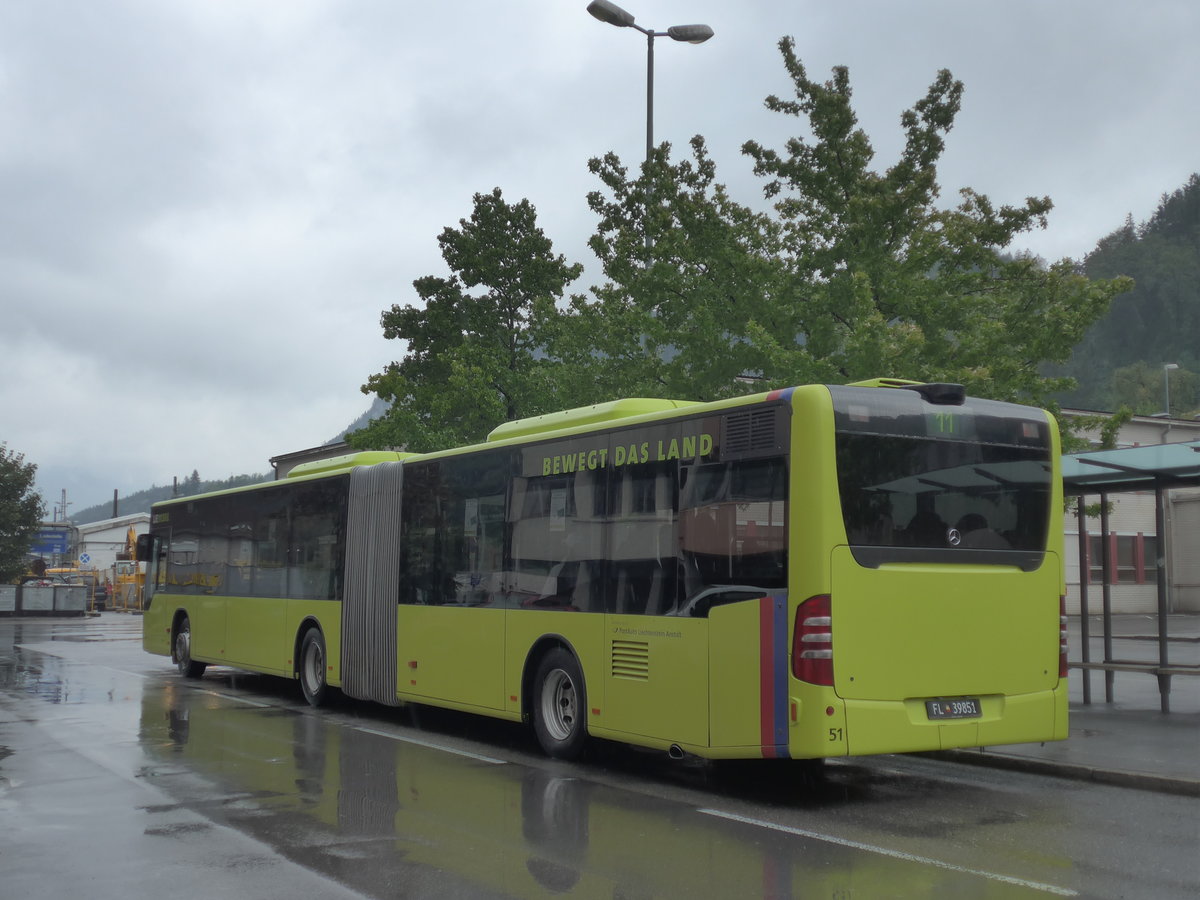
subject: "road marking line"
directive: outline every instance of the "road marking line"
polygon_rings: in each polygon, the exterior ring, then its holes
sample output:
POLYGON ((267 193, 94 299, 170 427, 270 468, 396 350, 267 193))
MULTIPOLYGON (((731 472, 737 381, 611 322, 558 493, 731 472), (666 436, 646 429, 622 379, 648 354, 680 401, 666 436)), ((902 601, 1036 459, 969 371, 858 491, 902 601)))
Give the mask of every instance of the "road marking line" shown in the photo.
POLYGON ((699 813, 741 823, 765 828, 785 833, 911 862, 934 866, 951 871, 983 877, 995 881, 1007 883, 1061 896, 1073 897, 1078 896, 1078 892, 1070 889, 952 864, 944 861, 803 829, 787 826, 713 809, 700 809, 699 813))
MULTIPOLYGON (((507 764, 507 761, 463 750, 457 749, 433 742, 376 729, 360 726, 325 715, 327 721, 358 731, 460 756, 491 764, 500 765, 507 764)), ((266 709, 291 709, 287 706, 261 702, 238 695, 228 694, 217 690, 196 688, 197 692, 208 694, 255 707, 266 709)), ((309 714, 302 708, 299 714, 309 714)))
POLYGON ((491 764, 500 765, 507 764, 507 761, 471 752, 450 747, 432 742, 380 730, 358 726, 347 723, 342 724, 355 730, 415 745, 456 755, 491 764))
POLYGON ((254 707, 265 709, 272 709, 276 708, 287 709, 276 704, 267 703, 250 699, 239 695, 228 694, 217 690, 201 688, 191 688, 199 693, 222 698, 254 707))

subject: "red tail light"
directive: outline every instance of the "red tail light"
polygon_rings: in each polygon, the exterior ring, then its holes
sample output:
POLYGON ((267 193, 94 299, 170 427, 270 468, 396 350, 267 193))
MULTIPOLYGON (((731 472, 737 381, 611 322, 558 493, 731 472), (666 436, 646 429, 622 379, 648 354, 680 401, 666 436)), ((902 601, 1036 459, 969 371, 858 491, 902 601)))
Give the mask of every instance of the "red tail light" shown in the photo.
POLYGON ((1066 608, 1066 600, 1065 596, 1060 596, 1060 643, 1059 666, 1059 677, 1064 678, 1068 677, 1068 634, 1066 608))
POLYGON ((833 646, 830 596, 819 595, 810 598, 798 606, 793 636, 792 659, 792 672, 796 678, 816 685, 833 686, 833 646))

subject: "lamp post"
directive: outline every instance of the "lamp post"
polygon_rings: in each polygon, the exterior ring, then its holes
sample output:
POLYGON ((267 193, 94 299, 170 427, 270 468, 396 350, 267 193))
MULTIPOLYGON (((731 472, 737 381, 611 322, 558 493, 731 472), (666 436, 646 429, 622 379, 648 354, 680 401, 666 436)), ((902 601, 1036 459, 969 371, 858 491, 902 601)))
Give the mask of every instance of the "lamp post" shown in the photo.
POLYGON ((1174 363, 1169 363, 1163 365, 1164 375, 1165 409, 1165 413, 1167 421, 1166 430, 1167 434, 1170 430, 1170 419, 1171 415, 1169 382, 1170 376, 1170 372, 1179 368, 1178 364, 1174 363))
POLYGON ((587 11, 598 20, 617 27, 631 27, 647 35, 647 97, 646 160, 650 160, 653 144, 653 95, 654 41, 655 37, 667 36, 676 41, 699 44, 708 40, 715 34, 710 26, 701 24, 671 26, 664 32, 659 32, 636 25, 635 16, 608 0, 592 0, 587 7, 587 11))

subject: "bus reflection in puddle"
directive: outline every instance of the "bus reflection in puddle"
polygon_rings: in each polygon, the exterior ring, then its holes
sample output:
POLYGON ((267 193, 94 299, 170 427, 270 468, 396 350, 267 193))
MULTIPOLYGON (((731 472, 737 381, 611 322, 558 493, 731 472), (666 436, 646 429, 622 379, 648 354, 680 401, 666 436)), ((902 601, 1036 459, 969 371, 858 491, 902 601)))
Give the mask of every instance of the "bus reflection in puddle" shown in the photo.
POLYGON ((163 692, 146 692, 141 705, 141 741, 155 763, 146 770, 152 782, 182 806, 266 843, 285 857, 371 896, 411 895, 530 896, 567 893, 579 896, 850 896, 894 891, 1004 896, 1026 888, 910 860, 898 859, 702 814, 695 807, 587 781, 587 766, 555 771, 471 758, 365 731, 306 712, 235 705, 216 695, 168 685, 163 692))

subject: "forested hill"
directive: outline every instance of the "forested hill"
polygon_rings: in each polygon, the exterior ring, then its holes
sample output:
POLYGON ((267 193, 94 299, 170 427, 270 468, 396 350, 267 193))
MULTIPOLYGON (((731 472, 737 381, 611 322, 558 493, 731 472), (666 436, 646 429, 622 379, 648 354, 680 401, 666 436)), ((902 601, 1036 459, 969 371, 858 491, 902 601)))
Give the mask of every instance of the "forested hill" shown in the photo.
MULTIPOLYGON (((118 515, 126 515, 149 511, 153 503, 176 496, 187 496, 270 480, 274 477, 271 473, 262 474, 239 475, 223 480, 202 480, 197 470, 192 475, 180 481, 177 488, 173 485, 155 486, 118 498, 118 515)), ((345 429, 326 443, 334 443, 342 440, 347 433, 365 427, 369 421, 381 415, 387 408, 387 403, 376 397, 369 408, 345 429)), ((76 525, 85 524, 111 518, 113 513, 112 502, 107 502, 87 508, 72 515, 71 519, 76 525)))
POLYGON ((1125 404, 1141 415, 1163 411, 1168 377, 1172 415, 1184 416, 1200 412, 1200 175, 1194 174, 1182 188, 1164 197, 1151 219, 1137 226, 1130 220, 1102 240, 1083 262, 1084 273, 1091 279, 1127 275, 1136 280, 1134 290, 1115 298, 1107 315, 1092 326, 1076 349, 1065 371, 1079 381, 1079 389, 1063 398, 1064 405, 1112 411, 1125 404), (1164 370, 1171 363, 1179 368, 1164 370))
MULTIPOLYGON (((180 481, 177 489, 171 485, 151 487, 120 498, 118 502, 118 515, 122 516, 142 512, 148 513, 153 503, 176 496, 186 496, 269 480, 273 477, 267 474, 241 475, 223 480, 203 481, 195 470, 191 476, 180 481)), ((71 520, 76 526, 111 518, 113 513, 112 502, 105 502, 82 510, 72 515, 71 520)))

